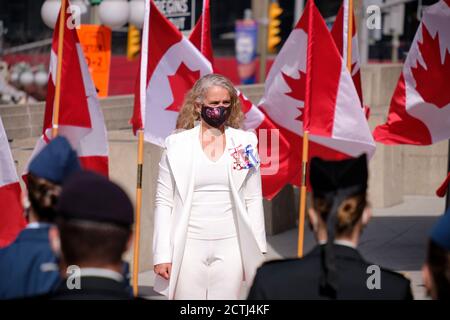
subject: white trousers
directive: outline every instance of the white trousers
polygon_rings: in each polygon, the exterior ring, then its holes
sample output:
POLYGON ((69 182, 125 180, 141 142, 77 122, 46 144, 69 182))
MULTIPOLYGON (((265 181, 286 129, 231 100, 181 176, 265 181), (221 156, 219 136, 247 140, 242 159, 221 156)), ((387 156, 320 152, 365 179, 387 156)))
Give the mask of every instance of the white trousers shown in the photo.
POLYGON ((187 238, 182 262, 173 299, 180 300, 234 300, 239 299, 243 278, 243 268, 241 255, 237 236, 229 238, 216 240, 204 240, 187 238))

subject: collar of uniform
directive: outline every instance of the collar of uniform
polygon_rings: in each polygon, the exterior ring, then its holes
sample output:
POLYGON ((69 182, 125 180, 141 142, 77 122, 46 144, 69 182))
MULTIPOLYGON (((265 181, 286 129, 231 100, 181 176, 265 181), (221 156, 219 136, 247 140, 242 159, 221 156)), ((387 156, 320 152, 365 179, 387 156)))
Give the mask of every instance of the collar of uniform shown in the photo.
MULTIPOLYGON (((336 257, 342 258, 346 258, 361 261, 365 261, 357 249, 349 246, 342 245, 335 243, 334 246, 336 257)), ((315 247, 311 253, 314 255, 321 255, 321 252, 325 244, 320 244, 315 247)))
MULTIPOLYGON (((346 240, 336 240, 335 239, 334 244, 342 246, 350 247, 351 248, 356 249, 356 247, 353 242, 346 240)), ((320 242, 319 240, 319 245, 324 245, 328 242, 327 241, 321 240, 320 242)))
POLYGON ((40 241, 49 242, 48 233, 50 227, 48 226, 41 226, 38 228, 26 228, 21 231, 17 237, 18 238, 14 241, 16 242, 27 241, 33 241, 31 242, 40 241))
POLYGON ((32 222, 27 224, 26 229, 35 229, 44 228, 48 228, 52 225, 48 223, 36 222, 32 222))
POLYGON ((335 239, 334 244, 348 247, 355 249, 356 249, 356 245, 352 242, 347 240, 336 240, 335 239))
POLYGON ((80 272, 81 277, 97 277, 106 278, 114 280, 118 282, 122 282, 124 280, 123 276, 119 273, 112 270, 101 268, 82 268, 81 267, 80 272))

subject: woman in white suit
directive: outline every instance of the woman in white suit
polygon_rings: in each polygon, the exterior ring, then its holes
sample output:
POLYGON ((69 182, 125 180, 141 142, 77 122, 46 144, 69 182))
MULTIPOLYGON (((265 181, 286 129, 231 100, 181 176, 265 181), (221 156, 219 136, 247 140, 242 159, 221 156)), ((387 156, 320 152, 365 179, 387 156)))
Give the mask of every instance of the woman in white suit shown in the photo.
POLYGON ((263 263, 266 244, 259 163, 257 152, 257 138, 254 133, 240 130, 243 116, 236 90, 227 78, 216 74, 209 74, 198 80, 186 97, 177 121, 177 129, 185 129, 166 138, 164 151, 159 166, 159 174, 157 186, 153 246, 154 271, 156 275, 154 289, 170 299, 239 299, 243 279, 250 286, 257 268, 263 263))

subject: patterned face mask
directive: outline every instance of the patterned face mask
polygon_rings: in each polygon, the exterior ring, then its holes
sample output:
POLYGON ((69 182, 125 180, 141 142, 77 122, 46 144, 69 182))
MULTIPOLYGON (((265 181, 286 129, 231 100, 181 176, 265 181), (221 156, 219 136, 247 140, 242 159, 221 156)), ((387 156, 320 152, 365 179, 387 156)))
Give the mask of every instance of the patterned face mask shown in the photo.
POLYGON ((217 106, 219 107, 212 107, 205 105, 203 105, 201 109, 201 116, 204 121, 209 125, 213 127, 218 128, 227 120, 229 116, 231 111, 231 107, 217 106))

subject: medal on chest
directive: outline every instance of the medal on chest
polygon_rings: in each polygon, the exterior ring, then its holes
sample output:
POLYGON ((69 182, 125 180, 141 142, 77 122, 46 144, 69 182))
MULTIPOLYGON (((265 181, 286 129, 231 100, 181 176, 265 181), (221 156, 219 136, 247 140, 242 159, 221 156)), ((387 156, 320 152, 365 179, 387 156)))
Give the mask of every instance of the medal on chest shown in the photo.
POLYGON ((237 147, 229 148, 230 155, 233 159, 233 169, 237 170, 248 169, 253 167, 257 167, 259 163, 259 160, 255 151, 250 144, 245 147, 243 147, 241 143, 237 147))

